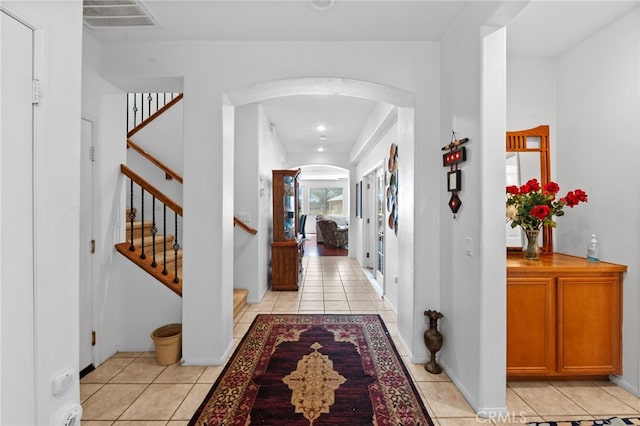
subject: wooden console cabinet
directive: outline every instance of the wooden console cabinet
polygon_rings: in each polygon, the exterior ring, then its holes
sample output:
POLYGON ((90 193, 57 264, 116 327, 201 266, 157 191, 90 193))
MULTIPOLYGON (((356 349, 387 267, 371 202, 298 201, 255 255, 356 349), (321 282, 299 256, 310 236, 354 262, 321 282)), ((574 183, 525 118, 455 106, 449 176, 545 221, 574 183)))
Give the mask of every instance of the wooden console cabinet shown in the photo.
POLYGON ((507 377, 550 378, 618 375, 622 373, 622 293, 623 273, 627 270, 627 266, 604 262, 588 262, 583 258, 554 253, 544 255, 537 261, 526 261, 521 253, 507 254, 507 377))
POLYGON ((300 277, 302 273, 302 259, 304 251, 304 241, 298 234, 299 218, 299 185, 298 180, 300 169, 294 170, 272 170, 273 221, 273 240, 271 246, 271 278, 272 290, 278 291, 282 290, 297 291, 300 277))

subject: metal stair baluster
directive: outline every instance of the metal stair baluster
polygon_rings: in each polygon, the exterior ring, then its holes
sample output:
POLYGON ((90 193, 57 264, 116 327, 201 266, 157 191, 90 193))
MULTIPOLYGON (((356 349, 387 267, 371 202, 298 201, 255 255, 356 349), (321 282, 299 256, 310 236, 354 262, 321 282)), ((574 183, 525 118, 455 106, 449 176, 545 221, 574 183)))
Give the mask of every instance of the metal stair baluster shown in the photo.
POLYGON ((180 246, 178 242, 178 216, 177 212, 174 212, 175 222, 175 237, 173 246, 175 257, 175 262, 174 266, 175 272, 175 277, 173 281, 176 284, 180 282, 179 278, 178 277, 178 251, 180 248, 180 246))
POLYGON ((140 258, 142 259, 146 259, 145 248, 144 249, 145 241, 145 233, 144 212, 144 194, 145 192, 144 187, 141 187, 141 236, 142 240, 141 245, 141 253, 140 258))
POLYGON ((155 268, 156 266, 157 268, 156 255, 156 249, 155 244, 157 231, 155 215, 155 205, 156 199, 154 195, 152 198, 152 226, 151 230, 152 238, 152 261, 151 266, 155 268))
POLYGON ((167 276, 168 272, 166 266, 166 255, 167 249, 166 245, 167 241, 166 226, 166 204, 163 204, 163 231, 164 235, 163 242, 163 269, 162 274, 167 276))
POLYGON ((134 240, 134 221, 135 217, 133 200, 134 198, 133 191, 134 187, 133 185, 134 181, 130 179, 130 209, 129 213, 130 227, 130 244, 129 251, 135 251, 134 240))

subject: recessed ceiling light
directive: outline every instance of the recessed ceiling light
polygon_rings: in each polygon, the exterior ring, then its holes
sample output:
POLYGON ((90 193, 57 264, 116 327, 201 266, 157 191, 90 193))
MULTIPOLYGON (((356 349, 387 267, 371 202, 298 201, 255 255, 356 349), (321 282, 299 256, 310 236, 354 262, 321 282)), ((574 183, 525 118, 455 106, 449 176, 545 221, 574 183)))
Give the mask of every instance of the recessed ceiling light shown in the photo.
POLYGON ((325 125, 321 124, 320 124, 316 126, 316 130, 320 132, 327 130, 327 127, 325 125))
POLYGON ((322 135, 318 138, 323 141, 327 139, 327 136, 326 135, 322 135))
POLYGON ((328 10, 332 8, 335 4, 335 0, 310 0, 310 3, 314 9, 319 10, 328 10))
POLYGON ((319 152, 323 152, 324 150, 324 148, 322 147, 318 147, 317 151, 319 152))

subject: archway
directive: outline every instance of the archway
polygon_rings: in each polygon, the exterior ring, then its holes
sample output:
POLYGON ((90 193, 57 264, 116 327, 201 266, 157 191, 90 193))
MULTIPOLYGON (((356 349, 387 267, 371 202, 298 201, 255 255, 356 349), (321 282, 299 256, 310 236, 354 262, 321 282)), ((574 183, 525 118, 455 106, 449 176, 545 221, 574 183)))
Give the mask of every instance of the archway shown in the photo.
MULTIPOLYGON (((414 94, 405 90, 380 84, 359 80, 327 77, 285 79, 258 83, 231 90, 223 94, 223 146, 233 146, 235 142, 233 126, 236 108, 250 104, 284 96, 305 95, 337 95, 357 97, 387 103, 396 107, 398 111, 398 137, 397 144, 402 155, 407 161, 402 163, 402 167, 399 171, 399 180, 404 183, 399 189, 399 197, 405 202, 399 203, 398 212, 401 222, 398 231, 398 238, 401 243, 398 248, 398 280, 401 284, 398 306, 413 307, 409 309, 398 310, 398 332, 410 353, 414 353, 414 332, 417 322, 422 320, 422 312, 415 312, 413 300, 414 288, 414 201, 415 194, 414 175, 415 167, 413 161, 415 149, 414 94)), ((223 174, 223 187, 233 186, 233 174, 223 174)), ((232 204, 223 206, 228 215, 234 209, 232 204)))

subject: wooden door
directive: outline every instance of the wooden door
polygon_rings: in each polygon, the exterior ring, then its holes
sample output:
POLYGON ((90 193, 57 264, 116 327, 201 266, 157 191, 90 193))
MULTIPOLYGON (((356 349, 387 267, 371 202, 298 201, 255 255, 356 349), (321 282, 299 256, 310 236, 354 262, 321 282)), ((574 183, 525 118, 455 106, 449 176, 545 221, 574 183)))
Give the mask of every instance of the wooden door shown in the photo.
POLYGON ((565 374, 589 374, 598 375, 621 374, 621 288, 620 281, 616 276, 582 277, 559 277, 557 286, 558 312, 558 372, 565 374))
POLYGON ((555 354, 556 350, 555 339, 555 304, 554 277, 511 277, 507 279, 507 376, 539 376, 552 374, 555 370, 555 354))

